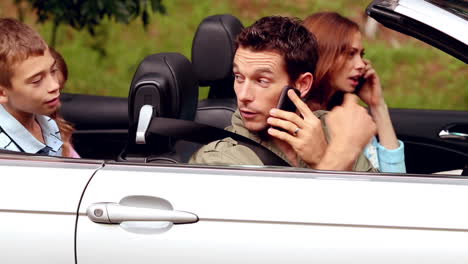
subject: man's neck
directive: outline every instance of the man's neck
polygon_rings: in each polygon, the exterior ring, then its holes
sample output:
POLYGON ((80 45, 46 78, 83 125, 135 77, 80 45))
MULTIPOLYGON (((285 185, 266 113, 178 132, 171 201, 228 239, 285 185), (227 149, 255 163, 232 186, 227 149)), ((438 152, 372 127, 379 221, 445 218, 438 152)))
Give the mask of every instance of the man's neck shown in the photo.
POLYGON ((311 100, 310 99, 307 103, 308 107, 312 110, 311 111, 323 110, 326 109, 326 105, 322 104, 319 103, 311 100))

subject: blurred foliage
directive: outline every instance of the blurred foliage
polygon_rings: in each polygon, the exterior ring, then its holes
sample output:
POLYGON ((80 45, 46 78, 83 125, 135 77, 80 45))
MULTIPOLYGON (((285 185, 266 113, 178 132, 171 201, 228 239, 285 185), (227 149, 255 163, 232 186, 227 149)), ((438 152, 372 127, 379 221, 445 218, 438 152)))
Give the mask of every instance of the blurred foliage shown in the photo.
MULTIPOLYGON (((149 23, 146 31, 142 19, 134 19, 128 24, 115 22, 115 18, 104 16, 99 25, 95 26, 93 36, 87 31, 78 31, 68 25, 60 27, 57 34, 56 48, 62 53, 69 67, 70 77, 66 87, 66 92, 89 94, 121 96, 127 96, 130 83, 137 66, 144 57, 159 52, 178 52, 190 58, 192 40, 198 25, 205 17, 216 14, 232 14, 240 19, 244 25, 249 25, 258 18, 267 15, 284 15, 302 18, 319 11, 336 11, 362 24, 365 9, 370 0, 338 0, 332 1, 306 0, 170 0, 163 2, 167 16, 159 12, 149 13, 149 23)), ((408 37, 397 36, 398 46, 388 42, 389 32, 380 32, 375 39, 365 39, 366 57, 371 60, 381 79, 386 100, 390 107, 434 109, 468 110, 468 69, 464 63, 418 40, 408 37)), ((54 28, 52 21, 41 24, 33 25, 38 18, 31 13, 25 15, 25 22, 34 26, 44 36, 49 36, 54 28)), ((16 14, 16 10, 4 4, 22 0, 2 0, 0 4, 0 16, 16 14)), ((203 87, 200 91, 200 97, 206 96, 208 90, 203 87)))
POLYGON ((51 46, 55 46, 57 28, 61 24, 67 24, 76 29, 80 30, 86 28, 91 35, 95 35, 97 26, 100 25, 105 18, 112 19, 119 23, 123 23, 128 24, 137 17, 141 17, 145 29, 149 23, 149 12, 159 12, 165 14, 166 10, 161 0, 66 0, 14 0, 20 13, 20 20, 24 14, 23 2, 29 3, 32 9, 36 12, 37 16, 38 22, 43 23, 48 21, 52 21, 54 26, 52 33, 51 46))

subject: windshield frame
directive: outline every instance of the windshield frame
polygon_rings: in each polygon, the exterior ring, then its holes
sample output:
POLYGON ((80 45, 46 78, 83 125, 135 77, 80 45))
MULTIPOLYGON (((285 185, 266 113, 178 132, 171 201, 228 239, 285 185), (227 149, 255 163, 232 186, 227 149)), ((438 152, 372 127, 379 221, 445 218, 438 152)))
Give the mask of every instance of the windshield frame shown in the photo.
POLYGON ((373 0, 366 9, 366 13, 384 26, 420 40, 445 52, 468 64, 468 34, 466 34, 468 27, 468 21, 424 0, 373 0))

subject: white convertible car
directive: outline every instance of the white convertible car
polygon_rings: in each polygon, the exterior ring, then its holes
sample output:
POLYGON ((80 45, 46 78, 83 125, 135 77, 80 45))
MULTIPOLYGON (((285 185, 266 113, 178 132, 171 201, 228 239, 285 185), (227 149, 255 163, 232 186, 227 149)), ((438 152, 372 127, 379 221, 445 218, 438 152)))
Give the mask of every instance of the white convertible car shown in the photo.
MULTIPOLYGON (((150 56, 142 62, 132 82, 128 99, 64 94, 64 116, 76 124, 75 141, 83 160, 20 154, 4 151, 0 152, 0 263, 284 263, 468 263, 468 176, 437 174, 433 172, 464 168, 468 162, 468 113, 461 111, 440 111, 392 109, 391 113, 398 136, 406 142, 408 174, 368 173, 311 170, 277 166, 253 167, 187 165, 187 158, 207 134, 200 134, 197 126, 179 134, 180 130, 161 131, 161 127, 171 127, 180 120, 224 127, 234 106, 228 78, 223 78, 223 67, 211 67, 213 72, 205 73, 203 65, 223 64, 215 52, 232 53, 230 38, 206 39, 209 34, 235 35, 242 26, 233 16, 211 16, 202 22, 194 39, 192 61, 195 72, 191 75, 188 60, 177 54, 167 53, 150 56), (204 82, 212 86, 211 98, 196 102, 198 83, 204 82), (210 52, 212 56, 202 56, 203 52, 210 52), (209 46, 218 44, 218 50, 209 46)), ((421 39, 467 63, 468 59, 468 7, 466 1, 376 0, 367 7, 368 14, 386 26, 421 39)))

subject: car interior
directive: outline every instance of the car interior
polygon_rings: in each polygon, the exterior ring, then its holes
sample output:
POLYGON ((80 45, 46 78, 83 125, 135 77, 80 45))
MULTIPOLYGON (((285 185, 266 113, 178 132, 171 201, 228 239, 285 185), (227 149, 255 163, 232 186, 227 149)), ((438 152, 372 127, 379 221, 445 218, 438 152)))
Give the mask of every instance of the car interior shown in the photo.
MULTIPOLYGON (((236 102, 233 88, 232 63, 234 55, 234 39, 243 27, 242 23, 232 15, 215 15, 205 18, 199 25, 192 44, 192 70, 198 82, 197 86, 210 86, 210 93, 207 98, 199 101, 196 107, 195 121, 200 123, 214 126, 220 128, 225 128, 230 124, 232 114, 236 108, 236 102)), ((82 157, 96 159, 116 159, 116 153, 120 153, 127 144, 129 124, 128 105, 128 98, 123 98, 70 94, 63 94, 61 97, 63 104, 61 111, 65 119, 74 124, 76 130, 73 136, 75 148, 82 157)), ((192 143, 192 153, 202 145, 192 143)), ((135 74, 134 79, 139 77, 140 67, 135 74)), ((191 153, 187 152, 184 159, 187 160, 191 153)), ((198 93, 194 96, 198 99, 198 93)), ((150 59, 145 57, 144 61, 150 59)), ((176 144, 177 149, 180 144, 176 144)))
POLYGON ((178 154, 184 152, 182 148, 180 152, 173 152, 175 139, 169 136, 159 135, 146 136, 145 128, 147 128, 154 117, 163 117, 186 120, 194 120, 196 114, 198 97, 198 85, 191 64, 187 58, 180 54, 176 53, 161 53, 148 56, 141 62, 135 74, 130 87, 128 102, 129 119, 128 139, 126 147, 120 156, 118 160, 128 160, 137 161, 139 158, 146 162, 157 161, 176 163, 182 161, 178 154), (149 106, 149 112, 145 113, 143 109, 144 105, 149 106), (142 133, 141 139, 136 138, 142 133))
MULTIPOLYGON (((232 15, 216 15, 205 18, 200 24, 193 39, 191 62, 179 53, 161 53, 148 56, 140 64, 131 83, 128 98, 70 94, 62 94, 62 111, 64 118, 75 125, 74 142, 77 151, 83 158, 124 161, 141 162, 186 163, 193 152, 203 144, 203 140, 188 140, 182 136, 175 137, 166 131, 166 135, 148 134, 146 130, 143 142, 135 142, 140 127, 148 128, 155 117, 184 120, 222 129, 230 124, 232 114, 236 108, 236 101, 233 87, 232 62, 234 55, 234 39, 243 27, 242 23, 232 15), (198 86, 210 86, 208 98, 198 101, 198 86), (144 105, 152 105, 152 110, 144 113, 149 120, 144 121, 142 109, 144 105)), ((402 109, 389 109, 398 138, 404 142, 407 172, 424 174, 463 168, 468 164, 468 141, 463 139, 439 136, 443 129, 468 133, 468 122, 464 111, 402 109)), ((191 134, 199 132, 195 126, 191 134)))

